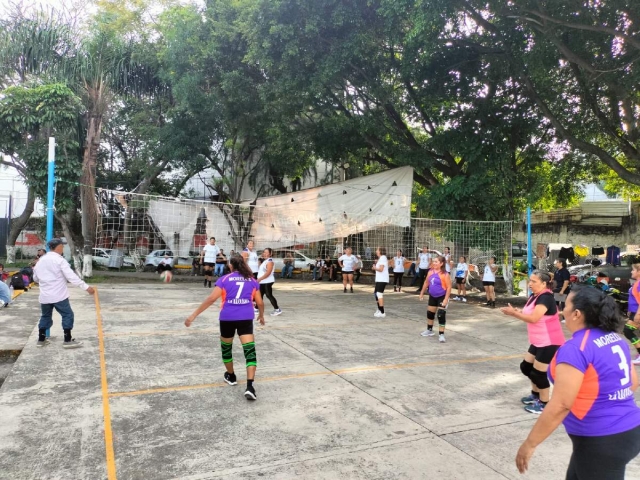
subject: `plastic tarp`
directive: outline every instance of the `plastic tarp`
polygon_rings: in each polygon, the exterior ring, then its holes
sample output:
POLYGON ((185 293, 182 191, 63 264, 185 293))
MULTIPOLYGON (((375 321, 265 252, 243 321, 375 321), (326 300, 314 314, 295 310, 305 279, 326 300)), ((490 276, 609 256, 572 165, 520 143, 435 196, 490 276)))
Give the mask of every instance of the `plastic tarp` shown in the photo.
POLYGON ((252 231, 254 238, 262 244, 267 244, 276 248, 343 237, 385 226, 410 227, 410 216, 411 196, 413 184, 413 167, 402 167, 380 173, 356 178, 347 181, 288 194, 261 198, 257 200, 252 231))

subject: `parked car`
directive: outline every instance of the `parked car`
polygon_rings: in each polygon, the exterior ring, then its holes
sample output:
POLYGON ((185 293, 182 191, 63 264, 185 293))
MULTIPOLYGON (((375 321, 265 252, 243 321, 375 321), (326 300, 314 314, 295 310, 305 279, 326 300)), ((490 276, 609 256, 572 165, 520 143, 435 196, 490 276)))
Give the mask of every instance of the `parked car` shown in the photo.
MULTIPOLYGON (((109 266, 109 262, 111 255, 112 249, 98 248, 93 248, 92 256, 93 260, 97 265, 107 267, 109 266)), ((123 262, 123 267, 134 267, 135 263, 132 257, 128 256, 125 256, 123 262)))
POLYGON ((298 269, 302 271, 309 271, 310 269, 309 265, 315 265, 315 259, 308 257, 299 251, 291 249, 274 249, 273 254, 274 268, 276 272, 281 272, 284 265, 284 259, 289 253, 294 259, 294 269, 298 269))
POLYGON ((158 266, 164 257, 167 255, 174 258, 174 265, 186 265, 191 266, 192 261, 192 257, 174 257, 173 251, 166 249, 160 250, 155 250, 148 254, 145 258, 144 265, 146 269, 154 268, 158 266))

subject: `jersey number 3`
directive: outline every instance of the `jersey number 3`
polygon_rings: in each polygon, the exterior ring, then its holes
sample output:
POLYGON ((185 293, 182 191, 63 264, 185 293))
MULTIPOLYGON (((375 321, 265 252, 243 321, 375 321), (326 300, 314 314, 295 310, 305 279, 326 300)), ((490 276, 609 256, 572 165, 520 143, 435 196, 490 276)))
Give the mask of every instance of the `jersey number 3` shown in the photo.
POLYGON ((618 365, 623 372, 624 376, 620 381, 621 385, 624 386, 628 384, 630 379, 630 370, 626 355, 620 345, 616 345, 612 347, 612 352, 618 355, 621 361, 618 365))

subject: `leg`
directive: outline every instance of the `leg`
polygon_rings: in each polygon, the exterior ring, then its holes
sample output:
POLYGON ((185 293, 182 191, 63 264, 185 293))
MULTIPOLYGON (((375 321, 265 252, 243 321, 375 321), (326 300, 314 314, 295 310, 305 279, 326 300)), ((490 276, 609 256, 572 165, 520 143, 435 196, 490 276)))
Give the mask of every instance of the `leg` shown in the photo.
POLYGON ((547 372, 549 365, 535 360, 533 365, 533 369, 530 375, 532 382, 536 385, 539 396, 541 402, 546 404, 549 400, 550 394, 550 384, 547 376, 547 372))
POLYGON ((632 344, 636 349, 640 356, 640 340, 637 336, 637 328, 632 325, 626 324, 624 328, 623 332, 625 336, 632 344))
POLYGON ((487 302, 488 305, 491 301, 490 292, 490 288, 489 286, 485 286, 484 288, 486 296, 487 302))
MULTIPOLYGON (((234 369, 232 352, 233 336, 229 337, 220 336, 222 360, 225 366, 226 370, 229 374, 234 374, 234 369)), ((222 328, 222 322, 221 323, 221 330, 222 328)))
POLYGON ((433 330, 434 323, 436 316, 437 307, 433 306, 429 306, 427 310, 427 328, 430 332, 431 331, 433 330))
POLYGON ((38 342, 44 342, 46 337, 46 332, 52 325, 52 313, 54 308, 54 304, 41 304, 41 315, 38 326, 39 331, 39 335, 38 342))
MULTIPOLYGON (((534 366, 535 357, 533 353, 527 352, 525 355, 523 360, 520 365, 520 368, 523 375, 529 379, 531 383, 531 397, 539 400, 539 395, 538 388, 531 380, 530 376, 534 366)), ((536 348, 532 346, 532 348, 536 348)))
POLYGON ((446 310, 440 307, 437 311, 437 317, 439 325, 439 334, 444 334, 446 325, 446 310))
POLYGON ((342 276, 342 280, 344 292, 346 292, 347 287, 348 279, 347 280, 348 275, 345 275, 343 272, 342 276))
POLYGON ((270 283, 268 284, 264 284, 265 290, 265 294, 271 303, 275 310, 279 310, 279 307, 276 299, 273 294, 273 285, 274 284, 270 283))
POLYGON ((253 381, 255 379, 255 375, 257 364, 257 358, 255 349, 254 334, 248 334, 246 335, 241 335, 240 340, 242 344, 246 363, 247 376, 247 380, 253 381))
POLYGON ((398 292, 400 292, 402 287, 402 282, 404 273, 402 272, 399 273, 398 286, 398 292))
POLYGON ((64 333, 64 342, 71 342, 71 331, 74 325, 74 314, 71 308, 70 304, 69 299, 66 299, 53 305, 54 307, 59 314, 61 315, 62 319, 62 325, 64 333))

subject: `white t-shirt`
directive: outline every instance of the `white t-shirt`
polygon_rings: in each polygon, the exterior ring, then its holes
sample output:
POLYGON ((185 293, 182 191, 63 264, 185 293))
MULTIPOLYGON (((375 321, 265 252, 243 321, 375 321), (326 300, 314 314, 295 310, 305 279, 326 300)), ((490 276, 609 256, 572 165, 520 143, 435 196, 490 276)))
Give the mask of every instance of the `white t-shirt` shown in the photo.
POLYGON ((343 266, 342 269, 343 272, 353 272, 356 264, 357 260, 356 256, 352 254, 353 255, 342 255, 339 259, 343 266))
POLYGON ((167 258, 166 257, 162 259, 160 263, 163 264, 171 266, 173 266, 173 258, 169 257, 170 258, 167 258))
POLYGON ((466 278, 469 268, 467 263, 458 263, 456 268, 455 277, 458 278, 466 278))
MULTIPOLYGON (((262 262, 259 266, 258 273, 258 278, 259 278, 266 274, 268 264, 273 264, 273 258, 268 258, 262 262)), ((275 277, 274 275, 275 265, 273 270, 272 268, 271 274, 267 277, 260 281, 260 284, 269 284, 275 282, 275 277)))
POLYGON ((389 283, 389 271, 388 260, 386 256, 382 255, 378 259, 376 263, 375 280, 376 283, 380 282, 389 283), (380 266, 383 266, 382 272, 377 270, 380 266))
POLYGON ((422 252, 418 254, 419 262, 418 268, 425 270, 429 268, 431 261, 431 254, 429 253, 422 253, 422 252))
POLYGON ((483 281, 490 282, 495 282, 495 274, 491 269, 490 265, 488 264, 487 263, 484 270, 483 281))
POLYGON ((393 271, 396 273, 403 273, 404 271, 404 267, 405 257, 396 257, 398 256, 394 257, 394 266, 393 271))
POLYGON ((450 254, 446 254, 444 255, 445 259, 445 268, 447 273, 450 273, 451 271, 451 267, 450 262, 451 256, 450 254))
POLYGON ((256 251, 254 250, 250 251, 248 250, 250 249, 246 248, 242 251, 248 253, 247 264, 250 268, 253 273, 255 273, 259 272, 259 268, 258 255, 256 251))
POLYGON ((203 251, 205 252, 204 258, 204 262, 207 263, 216 263, 216 259, 218 254, 220 250, 218 246, 216 245, 215 245, 208 244, 203 247, 203 251))

